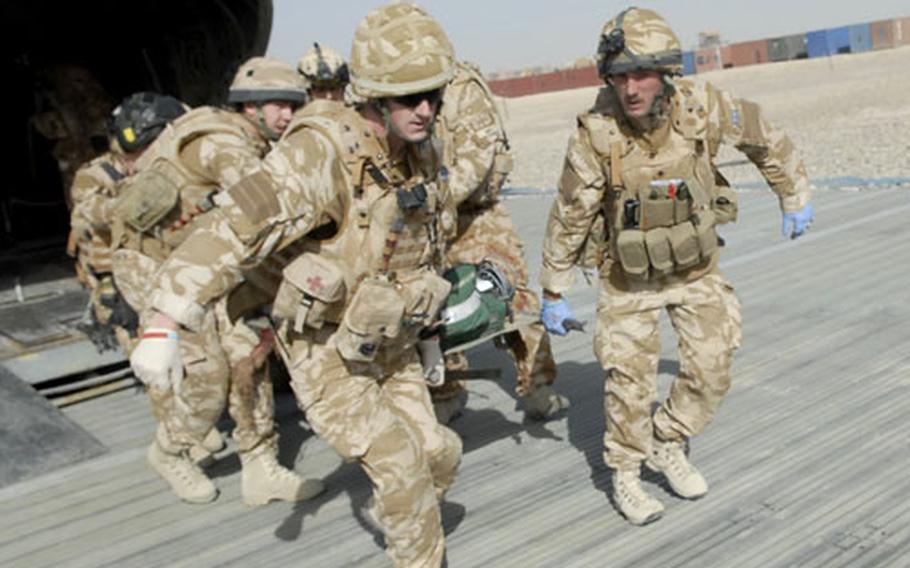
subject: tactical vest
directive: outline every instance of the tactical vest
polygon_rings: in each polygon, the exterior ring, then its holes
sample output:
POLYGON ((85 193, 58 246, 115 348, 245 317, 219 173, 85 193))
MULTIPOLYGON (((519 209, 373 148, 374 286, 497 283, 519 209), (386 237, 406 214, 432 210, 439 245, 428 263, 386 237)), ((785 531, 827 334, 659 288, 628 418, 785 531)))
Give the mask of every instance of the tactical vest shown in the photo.
POLYGON ((436 273, 442 264, 443 230, 451 231, 454 218, 444 188, 437 180, 438 163, 430 143, 409 149, 406 164, 397 167, 390 163, 387 151, 358 112, 335 101, 314 101, 298 114, 285 133, 286 138, 303 129, 314 130, 333 144, 344 179, 343 187, 337 188, 343 206, 335 235, 318 243, 317 252, 304 253, 284 270, 284 280, 273 310, 275 316, 293 319, 295 331, 301 332, 304 326, 318 329, 326 322, 339 324, 338 350, 349 360, 371 361, 382 344, 408 344, 416 341, 417 333, 436 318, 450 285, 436 273))
POLYGON ((613 117, 617 115, 610 97, 601 96, 593 112, 579 116, 579 121, 588 133, 591 144, 601 161, 608 185, 603 206, 603 222, 608 257, 615 261, 610 268, 620 267, 624 277, 631 281, 691 280, 713 269, 717 261, 719 240, 714 226, 735 219, 735 193, 723 182, 712 165, 708 135, 707 110, 695 96, 684 97, 678 91, 672 100, 672 108, 664 138, 652 147, 635 136, 624 123, 613 117))
POLYGON ((140 158, 137 163, 138 172, 124 188, 116 206, 115 246, 136 250, 161 263, 194 229, 193 218, 213 207, 212 196, 222 189, 216 181, 194 171, 181 161, 180 152, 189 143, 206 135, 224 133, 246 140, 261 157, 267 153, 269 145, 240 113, 210 107, 200 107, 178 118, 166 128, 140 158))
MULTIPOLYGON (((501 113, 494 96, 478 68, 472 64, 458 61, 454 78, 447 86, 437 122, 437 131, 441 137, 443 149, 443 163, 450 169, 455 160, 455 125, 461 121, 460 114, 465 113, 471 114, 469 109, 460 108, 458 103, 465 88, 473 84, 481 89, 494 110, 493 117, 498 138, 495 142, 495 153, 492 166, 483 181, 464 202, 458 205, 460 210, 467 210, 487 207, 498 200, 501 189, 514 165, 501 113)), ((488 125, 477 125, 483 127, 488 125)))
MULTIPOLYGON (((111 260, 111 232, 109 227, 101 228, 93 225, 88 239, 83 239, 78 243, 80 263, 91 270, 95 275, 110 273, 112 269, 111 260)), ((116 160, 110 151, 95 159, 89 164, 84 172, 77 172, 77 176, 82 175, 91 177, 94 183, 101 187, 104 198, 115 199, 118 194, 118 185, 125 178, 125 173, 118 169, 116 160)))

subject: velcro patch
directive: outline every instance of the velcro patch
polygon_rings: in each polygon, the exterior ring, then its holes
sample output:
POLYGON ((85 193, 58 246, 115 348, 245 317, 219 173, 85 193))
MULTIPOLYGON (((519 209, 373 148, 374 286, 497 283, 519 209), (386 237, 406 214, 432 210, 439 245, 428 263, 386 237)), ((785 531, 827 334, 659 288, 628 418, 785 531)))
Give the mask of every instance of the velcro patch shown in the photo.
POLYGON ((260 170, 243 178, 228 190, 228 194, 251 224, 258 225, 281 212, 280 204, 276 195, 276 189, 268 175, 260 170))

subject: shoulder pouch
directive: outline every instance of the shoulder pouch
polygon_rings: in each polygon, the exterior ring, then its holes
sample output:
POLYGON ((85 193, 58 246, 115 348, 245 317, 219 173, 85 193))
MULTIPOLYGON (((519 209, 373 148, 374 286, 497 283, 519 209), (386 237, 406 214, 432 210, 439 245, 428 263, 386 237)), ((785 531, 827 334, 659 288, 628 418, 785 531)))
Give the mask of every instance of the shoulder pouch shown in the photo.
POLYGON ((160 172, 153 169, 148 169, 136 174, 132 180, 124 189, 114 207, 114 217, 121 219, 127 224, 139 232, 144 232, 150 229, 170 212, 177 205, 179 197, 179 188, 170 178, 160 172))

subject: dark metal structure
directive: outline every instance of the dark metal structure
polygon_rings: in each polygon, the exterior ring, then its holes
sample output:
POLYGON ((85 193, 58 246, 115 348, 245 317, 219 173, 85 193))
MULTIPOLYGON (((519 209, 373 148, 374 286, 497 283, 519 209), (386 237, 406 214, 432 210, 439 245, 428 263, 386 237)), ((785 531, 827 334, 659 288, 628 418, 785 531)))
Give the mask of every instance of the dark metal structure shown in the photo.
POLYGON ((4 96, 12 117, 5 128, 12 154, 5 155, 6 178, 0 186, 0 255, 40 245, 62 247, 68 228, 67 187, 77 166, 106 148, 104 120, 118 100, 137 90, 154 90, 176 96, 191 105, 220 103, 235 68, 247 57, 264 54, 271 30, 272 0, 151 0, 142 2, 35 0, 5 2, 0 9, 3 32, 0 36, 0 63, 5 81, 4 96))

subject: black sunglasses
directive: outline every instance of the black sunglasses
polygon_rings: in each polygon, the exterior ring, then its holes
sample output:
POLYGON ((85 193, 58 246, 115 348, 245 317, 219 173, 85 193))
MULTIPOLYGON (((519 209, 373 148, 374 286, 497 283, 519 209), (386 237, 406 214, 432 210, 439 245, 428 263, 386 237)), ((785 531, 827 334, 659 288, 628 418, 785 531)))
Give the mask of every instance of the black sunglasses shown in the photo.
POLYGON ((412 108, 417 106, 425 100, 432 106, 436 104, 441 100, 443 92, 442 88, 395 97, 391 97, 391 100, 400 105, 412 108))

